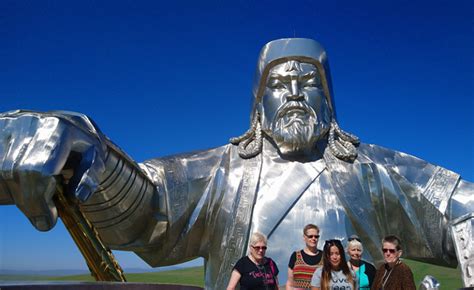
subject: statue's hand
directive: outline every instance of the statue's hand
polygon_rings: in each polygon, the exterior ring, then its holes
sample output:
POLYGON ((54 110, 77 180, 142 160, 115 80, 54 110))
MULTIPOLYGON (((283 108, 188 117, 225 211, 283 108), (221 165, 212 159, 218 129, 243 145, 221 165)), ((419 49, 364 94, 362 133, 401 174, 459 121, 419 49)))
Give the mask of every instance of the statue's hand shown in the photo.
POLYGON ((85 115, 67 112, 54 112, 42 113, 26 111, 14 111, 0 114, 0 204, 16 204, 38 230, 46 231, 52 228, 57 220, 57 212, 52 199, 57 190, 57 186, 65 186, 68 194, 73 194, 81 201, 86 200, 97 188, 100 176, 104 169, 104 162, 106 149, 105 138, 85 115))

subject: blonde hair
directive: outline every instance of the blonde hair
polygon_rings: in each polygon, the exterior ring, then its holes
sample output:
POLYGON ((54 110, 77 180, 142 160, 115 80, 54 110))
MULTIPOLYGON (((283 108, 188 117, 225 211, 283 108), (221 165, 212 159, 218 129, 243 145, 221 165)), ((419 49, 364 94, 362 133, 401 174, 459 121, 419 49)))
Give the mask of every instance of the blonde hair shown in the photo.
POLYGON ((251 235, 250 240, 250 245, 254 245, 258 243, 258 242, 262 242, 266 244, 267 244, 267 240, 266 236, 258 232, 255 232, 251 235))
POLYGON ((347 244, 347 251, 348 253, 349 249, 353 248, 357 248, 361 250, 362 253, 363 251, 363 246, 361 242, 357 240, 354 239, 350 241, 347 244))

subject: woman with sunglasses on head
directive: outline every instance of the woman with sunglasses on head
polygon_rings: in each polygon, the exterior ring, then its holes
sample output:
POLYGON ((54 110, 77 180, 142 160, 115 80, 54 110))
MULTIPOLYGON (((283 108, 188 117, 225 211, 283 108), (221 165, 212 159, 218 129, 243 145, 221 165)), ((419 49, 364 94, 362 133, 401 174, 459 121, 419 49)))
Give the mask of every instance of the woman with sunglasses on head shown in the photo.
POLYGON ((333 290, 337 289, 352 290, 356 289, 355 277, 349 268, 346 261, 343 247, 340 240, 329 240, 325 242, 323 250, 323 267, 316 270, 311 281, 312 290, 333 290))
POLYGON ((362 290, 369 290, 373 282, 375 276, 376 270, 372 264, 365 261, 361 259, 363 251, 363 247, 361 241, 358 236, 354 235, 348 238, 347 251, 349 258, 348 265, 352 272, 356 274, 357 289, 362 290))
POLYGON ((275 263, 272 259, 265 256, 265 253, 267 249, 267 238, 262 234, 257 232, 252 234, 250 238, 249 255, 245 256, 238 260, 231 274, 231 277, 226 290, 235 290, 238 284, 240 285, 240 290, 274 290, 278 289, 278 281, 277 276, 279 271, 275 263))
POLYGON ((307 224, 303 230, 303 237, 305 244, 305 248, 301 250, 293 252, 290 258, 288 266, 288 279, 286 285, 286 290, 294 290, 311 289, 311 279, 316 269, 322 266, 322 253, 317 247, 320 235, 319 227, 313 224, 307 224))
POLYGON ((397 236, 389 235, 382 240, 382 248, 384 260, 384 264, 378 269, 371 290, 416 290, 412 271, 410 269, 407 265, 400 260, 400 256, 402 255, 401 241, 397 236))

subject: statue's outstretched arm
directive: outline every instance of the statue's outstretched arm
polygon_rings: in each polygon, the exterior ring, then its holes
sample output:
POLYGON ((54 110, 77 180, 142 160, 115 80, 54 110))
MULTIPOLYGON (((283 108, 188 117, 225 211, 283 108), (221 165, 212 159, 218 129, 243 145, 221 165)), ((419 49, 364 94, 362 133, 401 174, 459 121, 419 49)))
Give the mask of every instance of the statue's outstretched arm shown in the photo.
MULTIPOLYGON (((398 185, 387 187, 386 193, 393 192, 398 200, 410 201, 400 203, 408 217, 413 221, 413 227, 418 230, 404 239, 408 245, 421 245, 417 247, 407 247, 404 252, 407 257, 442 265, 456 266, 457 260, 463 273, 463 280, 466 286, 474 286, 474 183, 463 180, 458 174, 411 155, 370 144, 361 144, 359 148, 359 156, 367 157, 376 164, 383 165, 390 175, 390 180, 398 185), (425 252, 419 251, 424 245, 431 250, 425 252)), ((379 214, 387 220, 393 218, 390 211, 385 210, 379 214)), ((389 233, 397 232, 398 228, 389 228, 389 233)), ((383 175, 384 171, 378 171, 379 176, 383 175)), ((407 228, 406 224, 396 226, 407 228)))
POLYGON ((43 113, 28 111, 12 111, 0 115, 0 204, 16 204, 36 228, 43 231, 49 230, 56 224, 57 212, 52 198, 57 191, 57 187, 64 187, 65 191, 78 199, 81 210, 92 223, 109 246, 116 247, 130 243, 137 239, 159 213, 155 197, 156 187, 139 166, 101 133, 97 126, 85 115, 68 112, 49 112, 43 113))

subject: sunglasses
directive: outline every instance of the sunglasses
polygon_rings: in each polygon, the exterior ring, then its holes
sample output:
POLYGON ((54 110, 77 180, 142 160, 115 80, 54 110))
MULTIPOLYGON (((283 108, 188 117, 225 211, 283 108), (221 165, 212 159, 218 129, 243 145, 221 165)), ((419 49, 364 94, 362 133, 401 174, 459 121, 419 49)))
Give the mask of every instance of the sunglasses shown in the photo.
POLYGON ((321 238, 320 237, 320 235, 307 235, 305 234, 306 237, 310 239, 316 238, 317 239, 321 238))
POLYGON ((387 253, 388 252, 392 254, 396 253, 397 250, 395 249, 388 249, 384 248, 382 249, 383 253, 387 253))
POLYGON ((267 250, 267 246, 250 246, 257 251, 263 250, 261 251, 263 251, 267 250))

